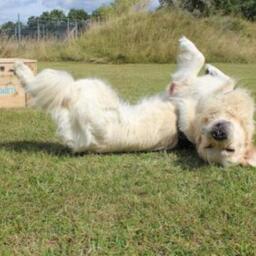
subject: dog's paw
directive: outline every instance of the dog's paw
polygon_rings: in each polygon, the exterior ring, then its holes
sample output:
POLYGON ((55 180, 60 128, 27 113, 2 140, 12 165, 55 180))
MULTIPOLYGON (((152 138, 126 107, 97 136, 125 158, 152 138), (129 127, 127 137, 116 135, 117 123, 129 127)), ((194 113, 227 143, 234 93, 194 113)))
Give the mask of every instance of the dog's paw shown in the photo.
POLYGON ((34 76, 33 73, 29 67, 22 62, 24 61, 18 60, 14 63, 13 67, 13 71, 14 73, 20 81, 24 86, 28 83, 29 83, 31 79, 33 79, 34 76))
POLYGON ((198 52, 198 50, 194 44, 194 43, 184 36, 180 38, 179 41, 180 50, 184 51, 193 52, 198 52))
POLYGON ((203 55, 197 48, 193 42, 188 39, 184 36, 179 40, 179 50, 180 52, 177 58, 179 63, 188 63, 189 65, 193 65, 201 68, 205 61, 205 59, 203 55))
POLYGON ((25 63, 21 60, 16 60, 14 64, 14 69, 17 69, 23 66, 24 64, 25 63))
POLYGON ((23 72, 24 68, 24 66, 25 66, 23 61, 19 60, 16 60, 13 67, 13 70, 16 75, 18 75, 23 72))

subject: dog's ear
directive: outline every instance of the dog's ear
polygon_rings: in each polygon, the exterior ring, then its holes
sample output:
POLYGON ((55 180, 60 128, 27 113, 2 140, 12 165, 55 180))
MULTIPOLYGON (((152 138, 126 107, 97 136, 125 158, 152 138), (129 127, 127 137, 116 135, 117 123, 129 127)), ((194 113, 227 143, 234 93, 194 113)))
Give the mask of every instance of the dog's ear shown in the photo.
POLYGON ((251 146, 253 145, 249 146, 245 154, 242 164, 244 165, 248 165, 254 167, 256 167, 256 150, 255 146, 251 146))
POLYGON ((178 85, 176 82, 173 82, 167 86, 167 90, 168 96, 174 96, 176 92, 178 85))
POLYGON ((174 81, 170 83, 167 87, 167 92, 168 96, 169 96, 171 97, 176 95, 179 90, 179 88, 180 84, 178 82, 174 82, 174 81))
POLYGON ((176 96, 178 96, 187 92, 185 91, 188 90, 188 86, 186 86, 185 82, 176 81, 172 81, 167 87, 167 95, 171 97, 176 96))

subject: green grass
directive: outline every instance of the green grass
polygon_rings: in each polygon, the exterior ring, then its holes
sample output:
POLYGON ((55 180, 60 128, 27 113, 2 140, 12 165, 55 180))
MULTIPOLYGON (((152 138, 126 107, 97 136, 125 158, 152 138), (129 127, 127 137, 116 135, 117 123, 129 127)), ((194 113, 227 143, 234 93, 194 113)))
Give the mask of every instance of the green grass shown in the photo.
MULTIPOLYGON (((128 154, 89 154, 81 156, 74 156, 55 138, 55 126, 47 115, 37 110, 0 110, 0 170, 1 174, 0 185, 0 255, 175 255, 179 256, 196 255, 256 255, 256 171, 252 168, 235 167, 226 169, 205 164, 199 160, 193 148, 180 148, 170 152, 163 152, 128 154)), ((76 78, 88 75, 104 78, 112 84, 122 96, 134 102, 141 96, 157 92, 163 89, 169 80, 169 74, 174 65, 97 65, 62 63, 40 63, 40 67, 52 67, 70 70, 76 78)), ((241 77, 246 85, 256 92, 255 65, 233 65, 221 64, 220 67, 237 78, 241 77)))

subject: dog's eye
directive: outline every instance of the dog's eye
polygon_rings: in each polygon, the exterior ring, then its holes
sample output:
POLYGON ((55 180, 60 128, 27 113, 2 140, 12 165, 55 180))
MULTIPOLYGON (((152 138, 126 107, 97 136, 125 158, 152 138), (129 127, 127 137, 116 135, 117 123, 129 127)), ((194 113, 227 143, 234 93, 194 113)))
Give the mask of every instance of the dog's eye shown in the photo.
POLYGON ((209 145, 204 148, 206 149, 212 149, 214 147, 211 145, 209 145))
POLYGON ((235 151, 235 149, 231 148, 227 148, 224 150, 230 153, 234 153, 235 151))

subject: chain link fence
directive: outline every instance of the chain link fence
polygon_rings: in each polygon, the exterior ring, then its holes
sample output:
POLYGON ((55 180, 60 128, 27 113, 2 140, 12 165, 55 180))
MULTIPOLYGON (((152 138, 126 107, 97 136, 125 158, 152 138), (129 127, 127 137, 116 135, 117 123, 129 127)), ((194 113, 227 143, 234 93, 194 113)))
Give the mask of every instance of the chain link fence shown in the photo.
POLYGON ((49 39, 66 40, 78 37, 82 33, 90 26, 91 20, 72 20, 68 18, 60 19, 47 19, 47 20, 39 18, 35 18, 31 23, 31 21, 26 24, 24 24, 19 20, 15 23, 10 24, 10 26, 6 28, 0 28, 0 38, 13 39, 18 41, 30 39, 37 40, 45 40, 49 39))

